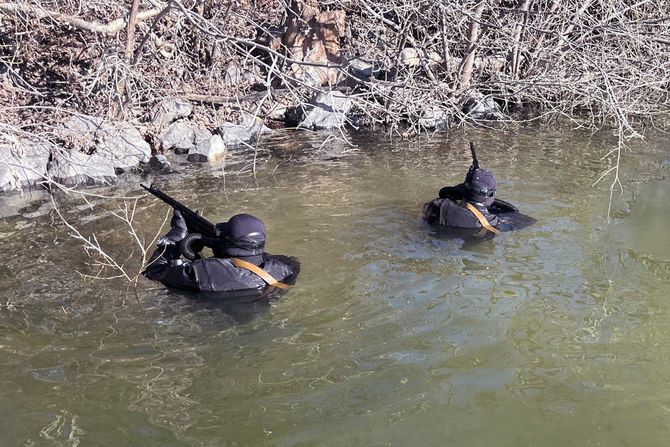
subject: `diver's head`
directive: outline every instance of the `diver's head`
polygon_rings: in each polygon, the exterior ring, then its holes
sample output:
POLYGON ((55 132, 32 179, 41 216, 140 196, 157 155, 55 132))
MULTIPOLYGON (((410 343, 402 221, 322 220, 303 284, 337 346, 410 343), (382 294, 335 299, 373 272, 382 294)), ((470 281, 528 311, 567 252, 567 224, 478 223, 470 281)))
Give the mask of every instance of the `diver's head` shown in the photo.
POLYGON ((239 214, 234 216, 227 222, 217 224, 216 228, 224 242, 224 256, 242 258, 259 266, 262 262, 266 237, 266 231, 264 223, 256 217, 248 214, 239 214))
POLYGON ((480 203, 488 207, 492 205, 495 199, 496 185, 496 179, 492 172, 482 169, 471 169, 467 175, 464 183, 466 191, 466 199, 471 202, 480 203))

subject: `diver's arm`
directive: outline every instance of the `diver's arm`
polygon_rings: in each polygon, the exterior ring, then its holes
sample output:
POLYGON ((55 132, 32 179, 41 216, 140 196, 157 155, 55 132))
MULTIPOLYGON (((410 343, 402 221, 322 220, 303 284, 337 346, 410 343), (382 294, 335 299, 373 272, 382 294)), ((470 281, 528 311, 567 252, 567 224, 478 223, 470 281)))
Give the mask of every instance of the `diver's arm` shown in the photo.
POLYGON ((169 268, 171 263, 178 260, 180 256, 180 251, 177 245, 173 244, 169 244, 165 245, 159 245, 152 255, 143 274, 149 278, 160 281, 165 277, 166 273, 169 268))
POLYGON ((496 197, 490 209, 494 213, 515 213, 519 211, 517 207, 510 203, 496 197))
POLYGON ((187 261, 180 258, 180 251, 178 246, 174 244, 163 245, 158 247, 152 256, 144 273, 148 278, 159 281, 166 285, 190 291, 199 291, 200 287, 193 268, 191 261, 187 261))
POLYGON ((180 259, 181 251, 178 244, 185 238, 187 231, 185 222, 179 211, 175 209, 171 224, 171 228, 169 232, 157 241, 158 246, 152 256, 144 273, 148 278, 159 281, 166 285, 188 290, 199 290, 198 282, 192 266, 191 262, 180 259))
POLYGON ((279 268, 277 273, 281 273, 277 276, 274 277, 278 279, 283 278, 279 281, 289 285, 294 285, 300 272, 301 265, 299 258, 282 255, 271 255, 266 253, 266 259, 272 259, 278 262, 279 268))

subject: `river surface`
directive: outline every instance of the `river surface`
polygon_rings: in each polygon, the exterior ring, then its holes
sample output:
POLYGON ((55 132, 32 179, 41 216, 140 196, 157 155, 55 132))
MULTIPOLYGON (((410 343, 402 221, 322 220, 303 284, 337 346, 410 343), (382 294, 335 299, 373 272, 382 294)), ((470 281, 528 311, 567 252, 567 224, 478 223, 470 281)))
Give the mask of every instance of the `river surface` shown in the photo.
MULTIPOLYGON (((79 243, 73 240, 44 192, 0 198, 0 359, 0 446, 513 446, 666 446, 670 433, 670 235, 669 137, 656 133, 623 155, 620 177, 625 192, 616 192, 608 215, 611 178, 592 186, 611 161, 600 159, 617 144, 610 133, 525 128, 506 130, 455 130, 447 136, 391 141, 382 133, 350 134, 352 146, 317 133, 282 133, 260 145, 254 178, 250 157, 237 154, 224 167, 194 169, 174 163, 180 174, 133 177, 110 188, 85 189, 87 193, 114 196, 143 196, 138 182, 152 182, 216 222, 243 211, 260 216, 268 226, 268 252, 298 256, 303 266, 296 286, 269 306, 239 307, 177 295, 142 277, 133 289, 125 279, 91 281, 80 275, 95 275, 100 256, 88 257, 79 243), (443 237, 421 222, 421 208, 443 186, 461 182, 470 164, 469 140, 478 142, 480 162, 498 175, 498 195, 539 221, 533 226, 478 243, 443 237)), ((142 255, 124 223, 112 215, 122 200, 56 194, 55 201, 62 216, 85 236, 91 235, 135 277, 142 255)), ((149 195, 138 199, 133 222, 141 240, 151 241, 166 216, 167 206, 149 195)))

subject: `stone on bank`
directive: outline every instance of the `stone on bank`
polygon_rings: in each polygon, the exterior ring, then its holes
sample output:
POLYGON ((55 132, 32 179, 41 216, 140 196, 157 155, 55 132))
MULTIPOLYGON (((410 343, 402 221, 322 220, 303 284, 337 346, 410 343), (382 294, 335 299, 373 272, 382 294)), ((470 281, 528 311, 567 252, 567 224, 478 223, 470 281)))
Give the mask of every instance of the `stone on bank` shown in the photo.
POLYGON ((242 124, 224 123, 218 127, 217 132, 221 137, 225 145, 230 148, 241 146, 248 144, 258 139, 262 133, 271 131, 270 129, 263 125, 263 120, 249 113, 242 113, 242 124))
POLYGON ((43 181, 46 175, 48 161, 50 154, 50 149, 45 143, 33 142, 19 141, 14 145, 4 145, 0 146, 0 191, 4 192, 9 191, 33 187, 43 181))
POLYGON ((151 155, 151 148, 142 136, 140 132, 128 123, 112 123, 102 118, 82 115, 73 115, 66 123, 65 128, 69 138, 75 142, 75 147, 93 148, 94 153, 107 160, 118 173, 125 172, 137 168, 140 163, 148 162, 151 155))
POLYGON ((221 160, 225 157, 226 151, 226 146, 222 138, 218 135, 211 135, 208 139, 199 141, 194 148, 190 149, 187 158, 188 161, 197 162, 216 162, 221 160))
POLYGON ((166 98, 156 107, 150 120, 150 125, 157 130, 164 130, 169 125, 179 119, 189 117, 193 111, 193 106, 190 102, 177 98, 166 98))
POLYGON ((346 122, 347 114, 350 110, 352 106, 352 99, 340 91, 335 91, 320 93, 311 99, 309 103, 293 108, 287 115, 287 121, 289 125, 294 125, 300 128, 323 129, 331 129, 340 128, 344 126, 346 122))
POLYGON ((117 177, 114 167, 110 164, 108 159, 95 153, 90 155, 75 151, 63 151, 54 157, 52 161, 48 163, 47 173, 47 177, 51 180, 67 187, 71 187, 81 185, 90 185, 107 184, 113 182, 117 177))
POLYGON ((183 121, 178 121, 169 125, 166 129, 160 136, 161 147, 165 150, 172 150, 178 154, 188 153, 195 145, 196 133, 195 128, 188 123, 183 121))

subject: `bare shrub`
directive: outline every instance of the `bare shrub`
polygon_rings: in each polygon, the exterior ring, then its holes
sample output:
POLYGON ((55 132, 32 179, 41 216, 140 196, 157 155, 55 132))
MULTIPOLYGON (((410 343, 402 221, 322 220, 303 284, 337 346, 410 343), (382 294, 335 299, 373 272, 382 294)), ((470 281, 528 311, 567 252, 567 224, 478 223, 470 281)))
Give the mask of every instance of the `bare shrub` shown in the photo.
POLYGON ((427 99, 457 118, 466 99, 476 90, 495 99, 508 114, 530 107, 542 114, 588 116, 592 125, 613 124, 624 127, 626 135, 636 134, 631 122, 638 118, 653 118, 668 111, 669 18, 658 17, 663 1, 631 2, 623 0, 541 1, 522 0, 515 2, 476 0, 453 3, 376 0, 349 1, 337 0, 322 6, 311 0, 292 1, 234 2, 171 0, 165 3, 134 1, 131 8, 126 4, 101 0, 89 3, 20 1, 1 4, 1 61, 7 79, 3 93, 14 106, 51 105, 99 114, 119 114, 129 118, 142 116, 148 106, 164 96, 199 94, 221 104, 260 88, 301 101, 312 92, 335 87, 353 87, 358 109, 366 112, 373 122, 394 125, 405 122, 415 126, 423 111, 417 106, 427 99), (349 60, 361 58, 372 63, 374 75, 367 79, 353 79, 346 69, 349 60), (340 76, 328 76, 315 83, 304 75, 310 68, 340 71, 340 76), (232 79, 233 67, 249 76, 232 79), (322 44, 323 57, 304 53, 318 51, 317 42, 322 44))

